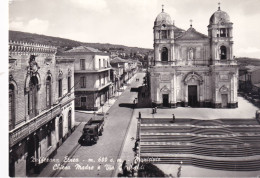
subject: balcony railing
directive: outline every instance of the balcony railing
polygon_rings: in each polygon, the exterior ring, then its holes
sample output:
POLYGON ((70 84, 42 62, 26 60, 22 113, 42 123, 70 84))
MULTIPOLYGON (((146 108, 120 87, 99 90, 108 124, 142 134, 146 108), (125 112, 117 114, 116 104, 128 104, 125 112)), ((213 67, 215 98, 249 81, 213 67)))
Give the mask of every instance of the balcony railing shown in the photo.
POLYGON ((49 121, 56 116, 61 113, 61 106, 62 105, 58 104, 47 110, 42 113, 34 118, 28 121, 22 125, 14 129, 9 132, 9 145, 12 146, 20 141, 30 134, 32 133, 45 124, 49 121))
POLYGON ((235 60, 217 60, 213 61, 207 60, 177 60, 175 61, 154 61, 152 62, 152 66, 185 66, 189 65, 200 66, 217 65, 236 65, 237 63, 237 61, 235 60))

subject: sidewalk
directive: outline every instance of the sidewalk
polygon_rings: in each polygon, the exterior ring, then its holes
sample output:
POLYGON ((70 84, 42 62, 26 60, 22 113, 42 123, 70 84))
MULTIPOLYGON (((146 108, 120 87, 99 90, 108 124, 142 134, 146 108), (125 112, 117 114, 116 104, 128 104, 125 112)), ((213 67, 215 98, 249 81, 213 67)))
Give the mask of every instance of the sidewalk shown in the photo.
POLYGON ((78 144, 78 140, 82 134, 81 131, 83 128, 85 124, 83 123, 76 122, 75 125, 76 125, 76 129, 75 130, 67 139, 57 150, 57 152, 55 156, 54 155, 53 160, 57 160, 57 162, 51 161, 47 164, 45 168, 40 172, 41 173, 35 176, 40 177, 52 177, 56 175, 56 173, 60 170, 56 170, 55 172, 54 168, 55 164, 61 164, 66 156, 70 157, 71 156, 73 155, 73 152, 75 152, 77 148, 78 144))
POLYGON ((118 177, 119 174, 122 174, 122 163, 125 159, 128 167, 133 161, 135 156, 135 152, 133 150, 135 143, 137 130, 137 126, 138 120, 136 116, 137 116, 137 112, 138 111, 134 110, 131 120, 130 127, 129 125, 128 131, 126 139, 125 137, 124 145, 119 158, 122 162, 117 164, 115 167, 115 171, 113 177, 118 177))
POLYGON ((183 107, 162 109, 158 108, 156 114, 152 114, 152 108, 144 108, 136 109, 141 112, 142 116, 142 118, 172 118, 172 114, 174 114, 176 118, 188 118, 205 120, 209 120, 222 118, 226 118, 247 119, 251 119, 255 118, 255 116, 256 110, 260 109, 258 108, 246 100, 242 97, 238 97, 238 108, 222 108, 218 109, 214 108, 199 108, 183 107))

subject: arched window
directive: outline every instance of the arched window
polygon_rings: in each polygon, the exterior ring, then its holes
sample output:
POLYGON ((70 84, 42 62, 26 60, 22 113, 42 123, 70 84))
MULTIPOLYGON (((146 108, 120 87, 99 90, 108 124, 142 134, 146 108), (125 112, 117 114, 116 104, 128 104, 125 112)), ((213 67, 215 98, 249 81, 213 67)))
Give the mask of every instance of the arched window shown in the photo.
POLYGON ((36 76, 32 76, 34 77, 31 77, 29 84, 28 101, 28 115, 31 117, 35 117, 37 113, 36 111, 37 101, 37 90, 38 80, 36 76))
POLYGON ((48 76, 46 82, 46 107, 49 108, 51 107, 51 94, 52 96, 51 87, 51 78, 52 77, 48 76))
POLYGON ((71 92, 71 78, 72 77, 68 76, 68 92, 71 92))
POLYGON ((68 129, 70 132, 71 128, 71 124, 72 126, 71 119, 71 110, 69 110, 68 115, 68 129))
POLYGON ((13 84, 9 84, 9 130, 12 130, 14 128, 15 124, 15 88, 13 84))
POLYGON ((62 97, 62 79, 59 79, 58 82, 58 96, 61 97, 62 97))
POLYGON ((168 49, 165 47, 162 48, 161 59, 163 61, 168 61, 168 49))
POLYGON ((225 46, 221 46, 220 49, 220 59, 227 59, 227 50, 225 46))
POLYGON ((59 140, 62 139, 63 135, 63 120, 61 116, 59 119, 59 125, 58 123, 59 127, 59 140))

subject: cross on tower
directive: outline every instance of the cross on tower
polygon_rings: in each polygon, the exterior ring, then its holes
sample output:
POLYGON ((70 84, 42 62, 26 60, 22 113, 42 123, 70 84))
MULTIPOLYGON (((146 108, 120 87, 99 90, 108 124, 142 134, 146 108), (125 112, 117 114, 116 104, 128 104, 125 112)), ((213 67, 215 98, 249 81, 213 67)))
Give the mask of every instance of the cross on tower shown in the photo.
POLYGON ((190 27, 192 27, 192 24, 193 20, 191 18, 190 23, 190 27))
POLYGON ((220 5, 221 3, 219 1, 218 5, 218 7, 219 5, 218 10, 220 10, 220 5))
POLYGON ((162 3, 162 12, 164 12, 164 5, 162 3))

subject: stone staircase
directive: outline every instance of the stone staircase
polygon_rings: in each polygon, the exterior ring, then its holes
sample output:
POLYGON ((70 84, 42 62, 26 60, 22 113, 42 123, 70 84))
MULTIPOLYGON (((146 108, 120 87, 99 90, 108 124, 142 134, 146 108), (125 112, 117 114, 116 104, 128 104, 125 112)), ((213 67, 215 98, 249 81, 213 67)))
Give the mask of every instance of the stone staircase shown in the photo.
POLYGON ((183 164, 212 169, 232 171, 253 171, 260 170, 260 126, 255 119, 228 119, 208 120, 176 119, 175 123, 171 123, 171 118, 143 118, 141 121, 140 136, 141 140, 140 145, 140 155, 143 160, 149 160, 149 158, 158 158, 152 163, 161 164, 180 164, 181 160, 183 164))

